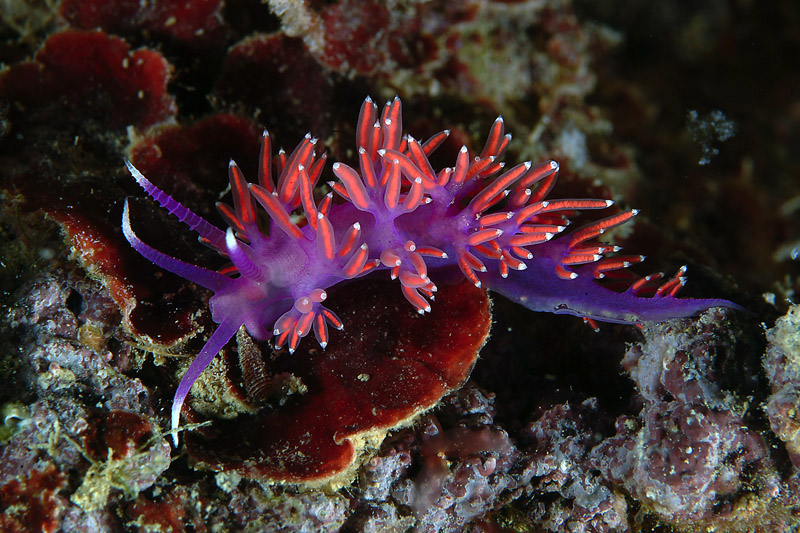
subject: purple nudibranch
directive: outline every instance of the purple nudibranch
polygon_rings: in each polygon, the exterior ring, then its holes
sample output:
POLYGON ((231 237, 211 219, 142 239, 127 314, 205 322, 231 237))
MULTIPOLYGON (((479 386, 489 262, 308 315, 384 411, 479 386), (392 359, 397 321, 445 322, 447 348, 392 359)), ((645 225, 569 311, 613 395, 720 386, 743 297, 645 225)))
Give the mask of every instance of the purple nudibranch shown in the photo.
POLYGON ((141 241, 131 229, 127 200, 123 212, 123 232, 132 247, 151 262, 214 292, 208 304, 217 327, 182 379, 174 397, 171 420, 175 445, 181 407, 193 383, 242 325, 258 340, 275 337, 274 344, 294 351, 303 337, 312 331, 323 350, 329 341, 328 325, 341 330, 343 322, 323 304, 330 287, 383 269, 399 281, 404 296, 419 313, 432 312, 437 280, 448 271, 460 271, 470 282, 501 294, 531 310, 577 315, 587 320, 631 324, 691 316, 712 307, 742 308, 724 299, 678 299, 675 294, 686 282, 684 267, 665 282, 661 273, 634 280, 620 293, 596 282, 603 278, 629 279, 621 274, 625 268, 645 258, 637 255, 615 255, 621 248, 596 241, 598 235, 633 218, 636 209, 610 216, 563 235, 571 212, 607 208, 613 201, 593 199, 546 199, 560 169, 557 162, 523 163, 506 170, 501 159, 511 138, 498 116, 479 155, 462 146, 454 166, 435 171, 427 157, 446 140, 449 131, 440 132, 424 142, 402 135, 401 101, 396 97, 385 105, 381 113, 369 97, 362 106, 357 124, 358 170, 338 161, 331 166, 339 182, 328 182, 333 190, 317 201, 314 192, 327 158, 315 153, 316 140, 308 134, 288 157, 282 151, 273 159, 270 134, 263 134, 257 183, 248 183, 233 160, 228 167, 234 206, 217 205, 229 228, 223 232, 156 187, 128 161, 127 168, 145 192, 199 235, 200 239, 232 262, 222 273, 183 262, 158 251, 141 241), (259 223, 255 205, 260 204, 270 217, 268 233, 259 223), (333 202, 333 191, 345 201, 333 202))

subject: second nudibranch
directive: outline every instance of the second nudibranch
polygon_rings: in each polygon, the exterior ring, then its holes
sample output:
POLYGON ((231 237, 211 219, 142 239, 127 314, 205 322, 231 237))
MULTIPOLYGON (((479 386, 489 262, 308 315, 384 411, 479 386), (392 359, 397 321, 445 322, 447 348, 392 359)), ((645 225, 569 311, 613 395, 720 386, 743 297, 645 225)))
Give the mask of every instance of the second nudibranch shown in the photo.
POLYGON ((532 310, 572 314, 587 320, 633 324, 694 315, 713 306, 739 307, 722 299, 678 299, 675 294, 685 283, 685 268, 665 281, 660 274, 637 278, 624 269, 645 259, 638 255, 617 255, 621 248, 596 241, 602 233, 631 219, 638 211, 624 211, 562 235, 575 211, 609 208, 614 202, 601 199, 546 199, 554 184, 560 166, 554 161, 521 163, 507 170, 501 160, 509 143, 502 118, 495 120, 482 152, 472 155, 465 145, 460 149, 453 166, 435 171, 428 157, 446 140, 450 131, 443 131, 422 142, 403 134, 400 98, 388 101, 381 113, 369 97, 362 106, 356 127, 357 169, 337 161, 331 166, 338 182, 328 182, 332 190, 317 200, 315 192, 327 158, 315 152, 316 140, 307 134, 290 155, 280 150, 273 158, 270 134, 263 133, 257 182, 249 184, 233 160, 229 165, 229 178, 234 206, 216 205, 228 226, 225 232, 203 219, 152 184, 129 162, 125 162, 132 176, 152 198, 196 232, 201 240, 229 259, 231 265, 217 272, 172 258, 143 243, 131 229, 127 201, 123 213, 123 233, 135 250, 155 264, 214 292, 208 304, 214 321, 219 324, 180 382, 172 405, 172 428, 177 430, 181 407, 194 381, 242 325, 258 340, 274 337, 275 347, 286 345, 291 353, 312 330, 322 349, 329 343, 329 325, 339 330, 346 325, 324 304, 328 288, 382 269, 399 282, 404 296, 419 313, 433 312, 437 279, 448 279, 447 272, 458 271, 473 284, 491 289, 532 310), (597 282, 605 278, 626 282, 627 287, 617 292, 597 282), (269 217, 268 226, 256 210, 259 204, 269 217))

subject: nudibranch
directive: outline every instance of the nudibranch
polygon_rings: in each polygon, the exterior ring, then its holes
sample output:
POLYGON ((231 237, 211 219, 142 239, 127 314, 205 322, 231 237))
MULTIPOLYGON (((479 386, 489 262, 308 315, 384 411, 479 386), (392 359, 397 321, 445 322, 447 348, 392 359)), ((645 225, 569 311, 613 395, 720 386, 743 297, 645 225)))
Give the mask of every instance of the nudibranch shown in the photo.
POLYGON ((505 133, 502 116, 495 120, 480 154, 471 154, 466 146, 461 147, 453 166, 436 171, 428 158, 450 135, 446 129, 423 142, 402 133, 401 100, 396 97, 379 110, 369 97, 361 107, 356 129, 358 170, 338 161, 331 166, 338 181, 328 183, 332 190, 317 200, 315 193, 327 156, 315 152, 316 141, 309 133, 288 156, 282 150, 273 158, 271 137, 264 131, 256 183, 249 183, 233 160, 228 164, 233 207, 218 203, 218 210, 229 227, 222 231, 155 186, 128 161, 127 168, 146 193, 198 234, 202 241, 230 260, 230 265, 218 272, 175 259, 145 244, 133 231, 126 201, 122 223, 123 233, 134 249, 156 265, 214 292, 209 302, 213 321, 219 324, 184 375, 176 391, 171 412, 172 430, 178 427, 181 408, 193 383, 243 324, 254 338, 264 340, 274 336, 274 345, 293 351, 312 330, 323 350, 329 341, 329 326, 340 329, 346 326, 324 303, 330 287, 382 270, 399 283, 406 300, 420 313, 435 312, 434 299, 438 284, 457 271, 474 285, 495 291, 531 310, 576 315, 594 325, 595 321, 632 324, 691 316, 711 307, 740 307, 724 299, 678 299, 675 294, 686 282, 684 267, 667 280, 660 274, 637 278, 623 269, 644 259, 640 255, 617 255, 621 248, 596 241, 604 231, 629 221, 638 211, 627 210, 562 235, 575 211, 609 208, 614 202, 601 199, 546 199, 560 170, 557 162, 524 162, 507 170, 501 160, 512 136, 505 133), (597 282, 603 278, 628 282, 624 290, 615 290, 597 282), (257 208, 259 204, 269 217, 268 228, 257 208))

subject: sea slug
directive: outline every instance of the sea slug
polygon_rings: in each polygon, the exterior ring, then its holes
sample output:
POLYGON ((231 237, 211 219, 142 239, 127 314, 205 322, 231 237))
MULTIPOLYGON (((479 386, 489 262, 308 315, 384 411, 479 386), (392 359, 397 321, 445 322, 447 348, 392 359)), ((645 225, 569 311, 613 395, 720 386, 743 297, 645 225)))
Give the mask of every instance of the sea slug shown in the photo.
POLYGON ((123 233, 135 250, 155 264, 214 292, 208 304, 217 327, 182 378, 174 398, 171 415, 172 430, 178 426, 181 407, 193 383, 243 324, 255 339, 274 338, 275 347, 286 345, 291 353, 312 330, 322 349, 329 340, 328 326, 338 329, 346 326, 324 303, 329 287, 381 271, 400 282, 404 296, 420 313, 435 312, 436 286, 459 272, 474 285, 498 292, 532 310, 571 314, 593 321, 635 324, 690 316, 713 306, 739 307, 723 299, 679 299, 674 296, 686 281, 684 268, 662 283, 660 274, 637 279, 622 269, 643 259, 640 255, 614 255, 620 248, 595 241, 600 234, 631 219, 638 211, 624 211, 562 235, 574 211, 609 208, 614 202, 600 199, 547 199, 560 167, 554 160, 536 164, 525 162, 506 170, 501 159, 510 140, 501 117, 494 121, 482 152, 472 155, 465 145, 459 150, 454 166, 435 171, 428 158, 449 136, 446 130, 423 142, 402 134, 401 100, 395 96, 380 112, 370 97, 363 102, 357 125, 358 170, 338 161, 331 166, 339 182, 328 182, 333 190, 318 200, 314 193, 327 158, 315 152, 316 139, 307 134, 290 155, 280 152, 273 158, 271 137, 264 131, 257 183, 248 183, 233 160, 228 167, 234 206, 218 205, 228 229, 217 228, 156 187, 128 161, 127 168, 148 195, 190 227, 204 242, 229 259, 232 266, 218 272, 183 262, 150 247, 138 238, 131 227, 127 201, 123 213, 123 233), (631 280, 625 289, 617 292, 597 282, 605 277, 631 280), (269 229, 261 223, 255 207, 260 204, 269 216, 269 229), (335 202, 333 192, 344 200, 335 202))

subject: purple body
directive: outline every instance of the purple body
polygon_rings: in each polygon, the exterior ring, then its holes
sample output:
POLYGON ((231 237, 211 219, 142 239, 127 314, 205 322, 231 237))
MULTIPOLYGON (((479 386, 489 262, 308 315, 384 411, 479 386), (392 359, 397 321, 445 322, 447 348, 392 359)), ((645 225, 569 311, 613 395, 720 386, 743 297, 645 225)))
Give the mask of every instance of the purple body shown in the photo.
POLYGON ((153 263, 215 292, 208 305, 218 326, 181 380, 172 409, 172 427, 177 428, 182 404, 196 378, 243 324, 256 339, 275 337, 276 346, 287 344, 291 352, 311 330, 323 349, 328 343, 328 325, 341 329, 344 325, 323 303, 328 288, 375 271, 388 270, 392 279, 398 279, 405 297, 420 313, 435 312, 435 286, 458 272, 476 285, 491 289, 532 310, 577 315, 588 320, 632 324, 690 316, 713 306, 740 307, 721 299, 679 299, 674 296, 685 282, 684 269, 659 285, 660 275, 637 279, 623 269, 644 257, 617 255, 619 248, 596 241, 597 235, 632 218, 637 211, 625 211, 563 235, 570 214, 578 210, 607 208, 612 201, 589 199, 545 200, 556 178, 559 164, 550 161, 534 165, 527 161, 506 171, 500 161, 509 141, 501 118, 494 122, 482 153, 473 156, 463 146, 453 167, 434 172, 427 157, 446 139, 448 132, 439 133, 424 143, 402 136, 401 103, 397 98, 387 103, 381 114, 369 98, 362 107, 357 128, 360 169, 335 162, 332 169, 340 181, 329 185, 346 201, 334 204, 331 192, 318 201, 312 195, 326 159, 314 153, 315 140, 308 135, 289 156, 281 152, 272 160, 270 137, 264 134, 257 184, 248 184, 233 161, 229 167, 234 207, 218 206, 229 227, 226 232, 215 227, 158 189, 128 162, 129 171, 146 192, 200 235, 201 239, 230 259, 232 266, 222 274, 171 258, 143 243, 132 231, 126 203, 122 230, 133 247, 153 263), (259 225, 255 210, 256 201, 270 215, 269 229, 259 225), (629 283, 620 293, 597 282, 603 278, 629 283))

